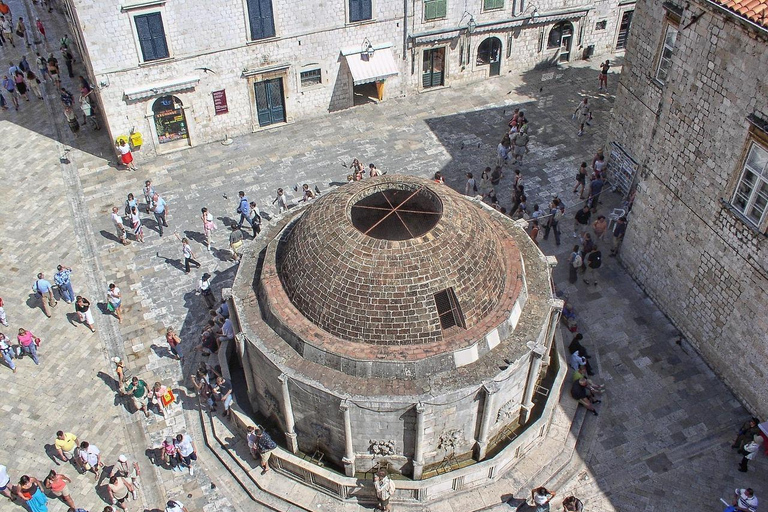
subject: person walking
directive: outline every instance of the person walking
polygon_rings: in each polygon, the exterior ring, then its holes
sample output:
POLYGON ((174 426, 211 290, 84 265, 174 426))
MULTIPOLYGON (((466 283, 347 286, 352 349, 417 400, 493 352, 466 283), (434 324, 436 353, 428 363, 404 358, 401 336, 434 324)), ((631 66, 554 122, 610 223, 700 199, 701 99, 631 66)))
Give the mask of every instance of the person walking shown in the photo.
POLYGON ((165 512, 188 512, 187 508, 180 502, 176 500, 170 500, 166 503, 165 512))
POLYGON ((210 252, 212 244, 211 240, 213 231, 217 229, 213 216, 206 207, 201 209, 201 219, 203 224, 203 228, 206 240, 207 248, 210 252))
POLYGON ((54 442, 54 448, 59 458, 64 462, 68 462, 72 459, 77 465, 76 453, 78 437, 74 434, 60 430, 56 434, 56 438, 54 442))
POLYGON ((242 252, 244 234, 236 222, 232 222, 231 227, 231 232, 229 236, 229 243, 232 260, 236 262, 239 262, 242 252))
POLYGON ((51 53, 47 60, 47 66, 48 72, 57 90, 61 87, 60 72, 59 68, 58 61, 51 53))
POLYGON ((600 72, 598 78, 599 82, 599 86, 598 90, 607 91, 607 86, 608 72, 610 68, 610 61, 606 60, 605 62, 600 64, 600 72))
POLYGON ((374 477, 374 487, 378 504, 378 509, 386 512, 390 512, 391 508, 390 504, 390 500, 396 489, 394 482, 389 476, 386 470, 382 468, 378 470, 378 471, 374 477))
POLYGON ((39 273, 35 282, 32 287, 33 290, 37 295, 41 301, 43 311, 47 317, 51 318, 49 307, 52 308, 56 306, 58 302, 54 299, 52 284, 45 279, 43 273, 39 273))
POLYGON ((152 211, 156 220, 160 236, 163 237, 163 227, 168 227, 167 220, 167 215, 168 211, 167 204, 164 198, 159 195, 160 194, 154 193, 152 200, 152 211))
POLYGON ((71 281, 71 277, 72 269, 63 265, 57 265, 57 272, 54 276, 54 281, 58 287, 60 296, 68 304, 73 304, 75 297, 71 281))
POLYGON ((200 263, 196 261, 195 256, 190 246, 187 237, 181 239, 182 245, 182 251, 184 259, 185 273, 188 274, 190 273, 190 264, 194 264, 197 269, 201 267, 200 263))
POLYGON ((21 498, 25 503, 30 512, 48 512, 47 504, 48 500, 43 491, 43 485, 35 478, 24 474, 20 479, 16 491, 17 496, 21 498))
POLYGON ((231 383, 226 380, 223 376, 219 375, 216 379, 215 385, 213 387, 213 391, 215 398, 223 404, 223 417, 228 418, 230 414, 230 410, 233 400, 232 390, 233 391, 231 383))
POLYGON ((113 283, 111 283, 108 288, 107 295, 108 304, 107 305, 109 311, 113 312, 118 320, 118 324, 122 324, 122 297, 120 289, 113 283))
POLYGON ((130 147, 122 137, 117 144, 117 149, 119 153, 121 163, 126 166, 129 170, 133 171, 137 171, 137 167, 134 163, 134 159, 130 147))
POLYGON ((86 298, 82 296, 77 296, 75 302, 75 310, 78 317, 79 321, 85 324, 91 331, 91 332, 95 332, 94 322, 91 310, 90 309, 90 301, 86 298))
POLYGON ((39 18, 36 18, 35 25, 38 32, 41 36, 43 40, 47 42, 47 38, 45 28, 43 24, 39 18))
POLYGON ((55 470, 51 470, 48 475, 44 480, 43 485, 47 489, 55 496, 61 498, 64 503, 72 510, 76 509, 75 505, 69 491, 67 484, 72 482, 66 475, 57 473, 55 470))
POLYGON ((577 211, 574 217, 573 237, 576 238, 585 233, 588 226, 591 215, 590 207, 586 204, 583 208, 577 211))
POLYGON ((42 100, 43 98, 40 86, 41 81, 37 76, 31 69, 26 72, 26 78, 27 84, 32 91, 38 99, 42 100))
POLYGON ((559 223, 562 217, 561 209, 559 209, 560 201, 558 198, 554 198, 551 202, 545 214, 545 229, 543 239, 547 241, 550 231, 553 231, 556 244, 556 246, 560 246, 560 236, 559 223))
POLYGON ((64 115, 67 121, 69 127, 72 133, 77 137, 80 129, 80 125, 76 114, 74 110, 71 106, 64 106, 64 115))
POLYGON ((169 436, 162 442, 160 449, 162 462, 169 466, 172 471, 182 471, 179 465, 180 463, 180 459, 173 437, 169 436))
POLYGON ((153 204, 153 197, 157 194, 152 184, 151 180, 146 180, 143 189, 144 196, 145 198, 146 212, 150 214, 153 204))
POLYGON ((579 130, 578 134, 579 136, 583 135, 584 129, 585 124, 588 124, 591 117, 591 108, 588 103, 588 98, 584 97, 577 107, 573 114, 573 118, 576 119, 579 125, 579 130))
POLYGON ((19 328, 17 338, 17 340, 20 346, 22 354, 28 354, 33 360, 36 365, 39 365, 39 361, 37 351, 40 344, 40 338, 35 336, 32 332, 23 328, 19 328))
POLYGON ((180 346, 181 344, 181 340, 178 335, 175 331, 173 327, 168 327, 166 333, 166 340, 169 346, 169 349, 176 359, 181 360, 182 358, 182 354, 180 346))
POLYGON ((139 215, 137 206, 132 206, 130 218, 135 238, 139 243, 144 243, 143 224, 139 215))
POLYGON ((741 489, 735 489, 732 502, 732 506, 727 507, 724 512, 756 512, 759 502, 752 488, 743 488, 741 489))
POLYGON ((7 320, 7 316, 4 309, 4 302, 2 298, 0 296, 0 324, 1 324, 6 327, 9 325, 7 320))
POLYGON ((16 501, 16 497, 12 490, 13 486, 11 485, 10 478, 7 471, 7 466, 0 464, 0 493, 8 498, 12 501, 16 501))
POLYGON ((16 110, 19 110, 19 102, 16 89, 15 81, 11 78, 6 75, 5 74, 2 81, 2 85, 8 94, 9 97, 16 110))
POLYGON ((188 468, 190 476, 194 475, 193 462, 197 460, 196 448, 190 434, 178 434, 175 439, 174 443, 177 449, 177 452, 181 459, 181 465, 185 466, 188 468))
POLYGON ((22 70, 17 68, 13 75, 13 79, 15 83, 16 89, 17 94, 26 101, 29 101, 28 90, 27 92, 28 87, 22 70))
POLYGON ((597 270, 601 267, 602 261, 602 254, 596 244, 586 257, 586 268, 583 281, 587 284, 592 284, 597 286, 597 270), (590 278, 592 278, 590 282, 590 278))
MULTIPOLYGON (((13 26, 12 17, 10 12, 3 14, 2 19, 0 22, 0 26, 2 30, 2 34, 4 39, 8 42, 10 42, 11 46, 16 47, 13 38, 13 26)), ((2 4, 7 5, 8 4, 2 4)))
POLYGON ((616 226, 613 228, 612 247, 609 257, 615 257, 618 253, 624 238, 626 231, 627 223, 627 219, 624 215, 617 220, 616 226))
POLYGON ((264 430, 262 426, 256 426, 256 439, 257 451, 260 457, 260 463, 262 470, 262 475, 266 473, 269 469, 269 461, 272 452, 277 446, 275 442, 271 438, 264 430))
POLYGON ((604 185, 604 181, 602 179, 599 175, 595 175, 594 179, 590 182, 590 193, 588 203, 591 207, 592 213, 596 213, 602 190, 604 185))
POLYGON ((574 245, 572 252, 569 257, 568 261, 569 265, 569 282, 573 284, 577 282, 578 278, 578 271, 582 266, 583 262, 583 258, 579 252, 579 244, 574 245))
POLYGON ((145 381, 134 376, 126 387, 125 390, 126 394, 130 395, 136 412, 142 411, 148 419, 149 413, 147 405, 149 394, 148 386, 145 381))
POLYGON ((584 200, 585 184, 588 176, 587 163, 583 161, 577 173, 576 178, 576 185, 574 186, 573 193, 580 192, 579 198, 584 200))
POLYGON ((543 486, 532 490, 531 494, 533 503, 534 503, 536 512, 549 512, 550 508, 550 502, 556 493, 552 492, 548 490, 543 486))
POLYGON ((255 202, 251 200, 250 205, 250 210, 251 208, 250 216, 254 234, 254 239, 261 231, 262 218, 260 212, 255 202))
POLYGON ((743 456, 738 469, 741 472, 748 472, 748 462, 755 459, 763 443, 763 437, 758 434, 753 437, 753 440, 745 445, 739 452, 743 456))
MULTIPOLYGON (((157 380, 153 385, 149 395, 149 400, 148 404, 154 405, 160 414, 165 418, 167 417, 167 406, 173 403, 173 399, 167 402, 167 394, 169 393, 169 389, 157 380)), ((173 393, 171 392, 169 397, 173 397, 173 393)))
POLYGON ((288 210, 287 202, 285 194, 283 188, 277 188, 277 194, 275 198, 272 203, 273 205, 277 202, 278 210, 278 214, 282 213, 288 210))
POLYGON ((467 181, 465 185, 465 189, 464 192, 466 196, 473 196, 478 193, 478 188, 477 183, 473 176, 471 172, 466 173, 467 181))
POLYGON ((74 56, 68 47, 62 50, 63 56, 65 60, 65 64, 67 68, 68 74, 70 78, 74 78, 73 66, 74 60, 74 56))
POLYGON ((78 453, 84 473, 90 471, 94 473, 95 480, 98 481, 99 476, 99 472, 104 465, 101 461, 100 450, 94 445, 86 441, 81 441, 78 453))
POLYGON ((127 499, 129 494, 132 495, 134 500, 136 499, 136 494, 133 485, 121 476, 114 475, 109 478, 107 486, 107 492, 112 504, 123 510, 128 510, 125 502, 127 499))
POLYGON ((39 52, 36 52, 36 61, 37 67, 41 81, 46 82, 51 77, 48 71, 48 62, 45 57, 41 56, 39 52))
MULTIPOLYGON (((238 192, 239 198, 239 204, 236 211, 240 214, 240 219, 238 225, 241 229, 245 220, 251 227, 253 230, 253 224, 250 215, 250 211, 251 211, 249 202, 243 190, 238 192)), ((254 238, 256 234, 254 229, 254 238)))
POLYGON ((81 94, 79 98, 79 102, 80 108, 83 113, 84 117, 84 125, 90 124, 94 130, 100 130, 100 126, 98 120, 96 116, 93 108, 87 96, 81 94))
POLYGON ((203 297, 209 309, 211 309, 215 306, 216 302, 210 281, 211 275, 208 273, 203 273, 200 280, 198 285, 198 289, 203 297))
MULTIPOLYGON (((140 488, 140 468, 138 462, 134 461, 133 462, 129 461, 127 456, 123 454, 119 454, 117 463, 112 468, 110 475, 110 477, 115 476, 119 476, 128 479, 134 488, 140 488)), ((135 490, 133 496, 136 500, 135 490)))
POLYGON ((27 47, 31 47, 31 41, 29 31, 23 19, 23 17, 19 17, 16 26, 16 34, 25 41, 27 47))
POLYGON ((15 364, 13 360, 14 358, 14 353, 13 348, 11 345, 11 340, 4 335, 6 334, 0 333, 0 352, 5 362, 14 373, 16 373, 17 369, 15 364))
POLYGON ((124 245, 130 244, 126 237, 126 229, 122 217, 118 213, 119 210, 118 207, 113 207, 112 210, 111 218, 115 227, 115 231, 118 238, 120 242, 124 245))

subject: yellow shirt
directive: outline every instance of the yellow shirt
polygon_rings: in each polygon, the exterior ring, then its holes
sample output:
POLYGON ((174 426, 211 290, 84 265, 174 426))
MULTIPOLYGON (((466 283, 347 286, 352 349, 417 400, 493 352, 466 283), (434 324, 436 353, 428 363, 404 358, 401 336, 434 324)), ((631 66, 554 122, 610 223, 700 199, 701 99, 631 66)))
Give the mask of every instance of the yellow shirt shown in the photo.
POLYGON ((71 433, 64 433, 64 439, 57 438, 54 443, 56 448, 60 449, 64 452, 70 452, 75 448, 76 444, 77 436, 71 433))

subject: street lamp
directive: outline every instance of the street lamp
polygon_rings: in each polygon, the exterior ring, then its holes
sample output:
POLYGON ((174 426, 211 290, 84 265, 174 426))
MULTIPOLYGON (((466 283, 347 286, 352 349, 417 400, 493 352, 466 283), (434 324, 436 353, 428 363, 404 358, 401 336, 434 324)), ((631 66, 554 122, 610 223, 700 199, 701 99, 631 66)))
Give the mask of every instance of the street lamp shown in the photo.
POLYGON ((465 18, 469 17, 467 24, 467 30, 470 35, 476 30, 477 24, 475 20, 473 15, 468 11, 464 11, 464 12, 459 23, 460 28, 465 18))
POLYGON ((366 37, 363 42, 361 46, 361 53, 366 61, 374 54, 375 50, 373 46, 367 37, 366 37))

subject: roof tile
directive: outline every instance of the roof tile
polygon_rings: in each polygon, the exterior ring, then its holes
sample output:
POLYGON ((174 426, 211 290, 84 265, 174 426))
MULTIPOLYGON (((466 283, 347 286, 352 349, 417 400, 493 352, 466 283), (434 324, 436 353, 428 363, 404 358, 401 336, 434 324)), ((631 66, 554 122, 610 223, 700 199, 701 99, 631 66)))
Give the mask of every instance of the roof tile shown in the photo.
POLYGON ((733 11, 737 14, 765 28, 768 28, 768 0, 712 0, 713 2, 733 11))

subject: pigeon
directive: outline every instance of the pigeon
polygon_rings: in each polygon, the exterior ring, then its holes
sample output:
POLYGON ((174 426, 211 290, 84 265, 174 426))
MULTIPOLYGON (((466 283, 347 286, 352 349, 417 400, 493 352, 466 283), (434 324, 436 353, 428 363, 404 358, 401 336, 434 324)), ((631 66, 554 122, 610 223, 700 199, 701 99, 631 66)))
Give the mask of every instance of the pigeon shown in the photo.
POLYGON ((465 144, 463 142, 461 145, 461 148, 459 149, 463 150, 465 148, 465 144))
POLYGON ((206 74, 209 73, 216 74, 214 71, 209 68, 205 67, 198 67, 200 68, 195 68, 195 70, 201 70, 205 72, 206 74))
POLYGON ((299 185, 297 184, 295 184, 293 188, 293 189, 296 193, 298 191, 299 185))
POLYGON ((344 168, 348 168, 348 167, 346 163, 342 161, 341 164, 344 168))
POLYGON ((318 185, 317 187, 316 185, 314 189, 317 195, 321 194, 321 192, 319 188, 318 189, 318 185))
POLYGON ((478 143, 477 147, 480 148, 481 144, 482 143, 478 143))
POLYGON ((223 197, 225 200, 229 198, 228 197, 226 193, 222 195, 224 196, 223 197))

